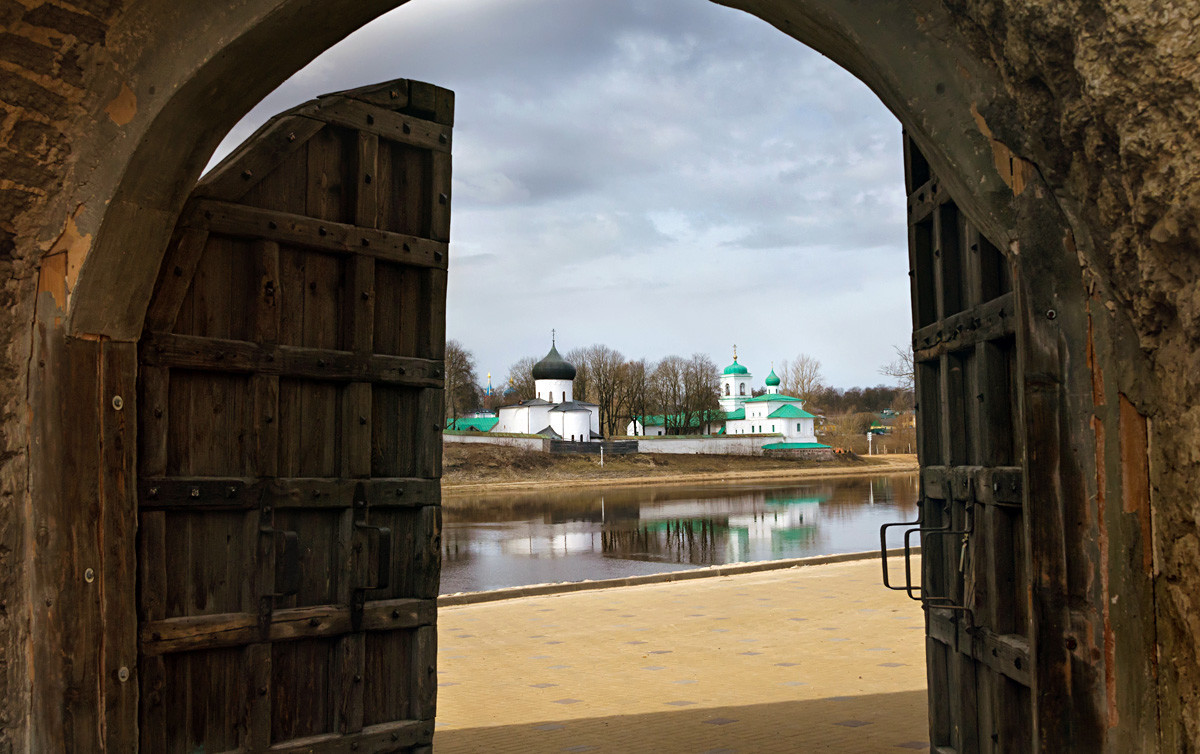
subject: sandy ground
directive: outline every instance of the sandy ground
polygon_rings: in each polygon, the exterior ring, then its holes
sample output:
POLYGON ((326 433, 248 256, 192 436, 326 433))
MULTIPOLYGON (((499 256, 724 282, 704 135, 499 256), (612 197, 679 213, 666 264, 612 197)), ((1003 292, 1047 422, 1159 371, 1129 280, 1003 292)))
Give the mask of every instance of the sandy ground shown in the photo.
POLYGON ((786 480, 917 471, 916 455, 898 454, 832 462, 799 461, 746 456, 643 454, 632 456, 607 456, 602 468, 597 457, 580 455, 558 455, 493 445, 446 443, 444 447, 442 488, 444 496, 473 495, 481 492, 526 491, 530 489, 632 486, 648 484, 696 484, 786 480))
POLYGON ((923 620, 920 604, 880 585, 879 561, 871 560, 672 583, 599 590, 439 608, 438 711, 434 743, 438 754, 568 752, 632 754, 843 752, 861 754, 929 750, 923 620))

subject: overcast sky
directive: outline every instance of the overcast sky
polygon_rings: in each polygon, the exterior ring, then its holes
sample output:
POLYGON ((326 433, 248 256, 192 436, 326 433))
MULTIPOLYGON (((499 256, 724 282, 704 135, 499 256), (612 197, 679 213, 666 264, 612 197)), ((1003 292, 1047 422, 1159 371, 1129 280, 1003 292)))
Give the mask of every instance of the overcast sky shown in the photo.
POLYGON ((489 370, 498 386, 511 363, 522 356, 545 354, 554 327, 561 350, 604 342, 631 358, 708 353, 720 366, 730 363, 732 344, 760 383, 771 365, 804 352, 820 360, 829 383, 842 387, 888 382, 877 371, 910 336, 900 125, 865 86, 829 61, 754 17, 700 0, 413 0, 340 43, 280 87, 231 132, 217 157, 245 138, 267 117, 316 95, 400 77, 429 81, 457 92, 448 333, 474 353, 481 380, 489 370))

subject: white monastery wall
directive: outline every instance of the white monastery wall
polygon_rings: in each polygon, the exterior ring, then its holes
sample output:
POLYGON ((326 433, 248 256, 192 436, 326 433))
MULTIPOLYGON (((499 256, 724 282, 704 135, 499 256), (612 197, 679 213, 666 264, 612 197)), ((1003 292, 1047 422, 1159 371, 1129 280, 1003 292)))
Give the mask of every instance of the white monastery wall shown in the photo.
POLYGON ((487 434, 467 434, 443 433, 443 442, 488 444, 522 448, 535 451, 542 451, 547 449, 548 440, 538 437, 510 437, 494 436, 487 434))
POLYGON ((638 449, 640 453, 713 454, 742 455, 762 455, 762 445, 781 441, 780 436, 714 437, 685 437, 664 437, 660 439, 648 437, 638 438, 638 449))

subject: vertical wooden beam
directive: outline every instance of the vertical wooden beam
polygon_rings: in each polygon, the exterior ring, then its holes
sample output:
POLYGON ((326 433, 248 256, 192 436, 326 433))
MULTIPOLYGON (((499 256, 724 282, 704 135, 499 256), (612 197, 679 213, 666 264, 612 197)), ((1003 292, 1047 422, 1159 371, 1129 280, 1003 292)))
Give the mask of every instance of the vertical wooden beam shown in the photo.
POLYGON ((100 523, 102 568, 99 583, 103 605, 104 634, 101 682, 103 686, 105 745, 108 751, 130 751, 136 748, 138 699, 137 658, 137 616, 132 595, 136 593, 137 558, 135 536, 137 527, 135 458, 137 410, 136 389, 136 344, 107 341, 102 344, 101 401, 100 411, 102 462, 101 504, 103 515, 100 523))
POLYGON ((35 327, 34 362, 39 373, 30 382, 38 388, 30 397, 37 451, 31 459, 32 488, 40 504, 34 509, 34 546, 32 571, 33 605, 33 665, 36 675, 32 698, 31 749, 37 751, 95 751, 104 747, 102 688, 103 662, 102 649, 103 623, 100 580, 103 566, 98 523, 103 520, 100 490, 102 457, 99 407, 101 403, 101 342, 66 337, 53 316, 39 318, 35 327))
POLYGON ((174 242, 160 271, 156 292, 147 312, 146 323, 147 328, 156 332, 171 332, 173 328, 208 240, 208 230, 185 229, 174 242))

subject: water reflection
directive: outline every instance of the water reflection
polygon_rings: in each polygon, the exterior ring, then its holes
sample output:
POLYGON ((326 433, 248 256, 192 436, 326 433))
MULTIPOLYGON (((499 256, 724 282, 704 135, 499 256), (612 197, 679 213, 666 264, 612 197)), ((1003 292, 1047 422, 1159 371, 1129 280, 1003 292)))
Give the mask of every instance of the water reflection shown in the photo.
POLYGON ((474 591, 536 583, 620 577, 726 563, 780 559, 875 549, 880 523, 914 518, 917 494, 917 475, 907 474, 784 484, 687 487, 654 487, 455 498, 444 510, 442 592, 474 591))

